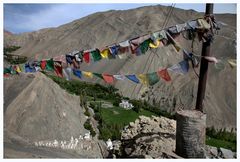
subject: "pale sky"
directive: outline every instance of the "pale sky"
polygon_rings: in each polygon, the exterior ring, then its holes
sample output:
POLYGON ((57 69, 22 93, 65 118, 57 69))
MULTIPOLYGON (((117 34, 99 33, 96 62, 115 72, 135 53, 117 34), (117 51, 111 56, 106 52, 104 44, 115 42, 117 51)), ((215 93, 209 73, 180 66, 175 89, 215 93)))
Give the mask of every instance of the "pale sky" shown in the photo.
MULTIPOLYGON (((132 3, 128 4, 124 3, 117 4, 111 3, 103 4, 72 4, 74 3, 68 4, 50 4, 52 3, 44 4, 23 4, 25 3, 17 4, 8 4, 4 3, 4 29, 14 33, 18 33, 35 31, 44 28, 52 27, 56 27, 70 22, 93 13, 101 11, 116 10, 124 10, 131 9, 144 6, 159 5, 155 3, 150 4, 148 3, 132 3)), ((232 13, 236 14, 237 5, 232 3, 228 4, 214 4, 214 13, 232 13)), ((203 3, 195 4, 197 3, 191 4, 187 4, 179 3, 174 7, 185 9, 191 9, 195 10, 199 12, 205 12, 205 4, 203 3)), ((170 6, 171 4, 165 4, 160 5, 166 5, 170 6)))

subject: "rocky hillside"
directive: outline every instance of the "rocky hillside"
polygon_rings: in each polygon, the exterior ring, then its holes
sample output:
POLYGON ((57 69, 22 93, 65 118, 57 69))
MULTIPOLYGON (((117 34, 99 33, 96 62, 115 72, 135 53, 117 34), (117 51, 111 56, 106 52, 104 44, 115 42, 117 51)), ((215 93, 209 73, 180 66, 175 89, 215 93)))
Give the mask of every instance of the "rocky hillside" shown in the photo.
MULTIPOLYGON (((70 23, 54 28, 43 29, 38 31, 5 37, 4 42, 6 46, 10 44, 22 47, 14 53, 32 57, 37 54, 41 56, 49 57, 64 54, 71 52, 75 49, 87 49, 104 47, 106 45, 121 41, 162 28, 165 19, 169 8, 158 5, 156 6, 143 7, 124 11, 115 11, 99 12, 74 21, 70 23)), ((191 69, 188 74, 184 76, 172 74, 172 82, 168 83, 161 81, 152 87, 146 87, 129 82, 124 82, 118 81, 115 85, 121 92, 125 96, 132 98, 141 98, 159 105, 159 108, 169 111, 175 111, 180 108, 191 109, 195 107, 198 79, 194 72, 191 69)), ((228 128, 226 129, 236 128, 236 70, 227 65, 216 68, 212 63, 210 67, 205 101, 204 103, 207 114, 207 122, 208 126, 214 126, 217 128, 228 128)), ((149 52, 145 56, 133 57, 122 60, 118 59, 114 60, 103 60, 89 65, 83 64, 80 69, 95 72, 107 72, 113 74, 120 73, 129 74, 134 73, 136 74, 156 71, 161 67, 167 67, 176 63, 182 59, 182 54, 177 52, 170 46, 157 49, 156 54, 149 52)), ((212 55, 225 61, 228 58, 236 58, 236 15, 228 14, 220 14, 215 17, 226 24, 215 37, 211 50, 212 55)), ((170 26, 203 16, 203 13, 199 13, 191 10, 174 9, 173 13, 167 26, 170 26)), ((189 50, 192 43, 179 36, 179 41, 182 46, 189 50)), ((194 43, 194 52, 201 55, 201 44, 196 40, 194 43)), ((94 79, 98 82, 105 84, 98 79, 94 79)), ((196 69, 197 73, 200 70, 196 69)))
MULTIPOLYGON (((79 139, 79 136, 84 136, 88 131, 83 127, 86 117, 83 110, 80 106, 80 102, 79 97, 68 93, 62 89, 54 82, 41 73, 36 73, 35 75, 31 74, 24 74, 20 76, 14 76, 4 80, 4 131, 5 155, 11 157, 15 155, 11 153, 14 149, 18 154, 22 152, 34 154, 34 149, 39 157, 45 157, 87 157, 102 157, 96 141, 88 141, 89 145, 94 146, 89 150, 85 152, 80 146, 84 147, 84 141, 79 145, 79 150, 76 148, 75 156, 71 156, 71 154, 61 155, 61 149, 56 153, 50 154, 52 153, 47 154, 45 149, 39 149, 34 146, 40 146, 39 142, 42 143, 49 143, 55 140, 59 141, 59 148, 60 146, 60 141, 70 141, 71 138, 75 138, 79 139), (33 148, 32 153, 30 148, 33 148)), ((21 154, 17 157, 27 157, 21 154)), ((48 147, 52 145, 48 144, 43 146, 48 147)))

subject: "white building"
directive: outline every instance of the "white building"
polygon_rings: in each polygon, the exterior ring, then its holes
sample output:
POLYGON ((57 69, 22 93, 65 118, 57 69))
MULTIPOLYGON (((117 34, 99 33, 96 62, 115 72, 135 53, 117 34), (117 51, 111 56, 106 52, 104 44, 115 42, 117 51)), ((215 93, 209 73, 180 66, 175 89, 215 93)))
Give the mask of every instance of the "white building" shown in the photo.
POLYGON ((124 108, 125 109, 132 109, 134 106, 126 100, 122 100, 120 104, 119 102, 119 106, 124 108))

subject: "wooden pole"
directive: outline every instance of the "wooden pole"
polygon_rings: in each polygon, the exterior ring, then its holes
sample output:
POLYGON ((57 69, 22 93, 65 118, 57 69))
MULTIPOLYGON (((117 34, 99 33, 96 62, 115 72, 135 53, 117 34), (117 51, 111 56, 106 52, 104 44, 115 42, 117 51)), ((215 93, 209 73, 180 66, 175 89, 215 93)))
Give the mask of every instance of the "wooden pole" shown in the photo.
MULTIPOLYGON (((203 101, 205 93, 207 77, 208 67, 208 62, 202 57, 201 61, 200 70, 198 89, 196 105, 196 110, 186 110, 178 111, 176 114, 177 127, 176 130, 176 153, 180 156, 186 158, 205 158, 205 149, 206 127, 206 114, 203 113, 203 101)), ((203 43, 202 48, 202 56, 210 56, 210 46, 211 40, 207 38, 206 42, 203 43)), ((213 12, 213 4, 206 4, 206 9, 205 16, 210 16, 213 12)))
MULTIPOLYGON (((207 80, 208 66, 208 61, 202 57, 201 59, 200 72, 198 88, 197 98, 196 105, 196 110, 203 112, 203 100, 205 96, 206 84, 207 80)), ((206 42, 203 42, 202 49, 202 56, 210 56, 210 50, 211 40, 208 39, 206 42)), ((213 14, 213 4, 206 4, 206 8, 205 15, 206 16, 213 14)))

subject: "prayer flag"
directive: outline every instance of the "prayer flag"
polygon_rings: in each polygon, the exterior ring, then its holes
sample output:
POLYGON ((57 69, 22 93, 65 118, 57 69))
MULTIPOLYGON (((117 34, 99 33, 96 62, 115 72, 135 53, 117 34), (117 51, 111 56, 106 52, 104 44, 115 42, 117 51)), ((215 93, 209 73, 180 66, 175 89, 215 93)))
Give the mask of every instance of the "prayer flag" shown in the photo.
POLYGON ((140 49, 142 54, 145 54, 149 48, 149 44, 152 43, 151 39, 148 39, 146 40, 140 44, 140 49))
POLYGON ((125 75, 128 79, 136 83, 139 83, 140 82, 136 76, 134 75, 125 75))
POLYGON ((112 75, 106 74, 102 74, 102 76, 105 82, 108 83, 113 83, 114 79, 112 75))
POLYGON ((90 72, 82 71, 83 75, 88 78, 93 78, 93 76, 92 72, 90 72))
POLYGON ((215 64, 219 62, 218 61, 215 57, 205 56, 204 57, 208 62, 215 63, 215 64))
POLYGON ((101 79, 104 79, 102 75, 103 74, 96 73, 94 73, 92 74, 101 79))
POLYGON ((69 80, 67 81, 71 80, 71 76, 72 70, 70 67, 65 68, 63 69, 63 73, 66 79, 67 80, 69 80))
POLYGON ((25 72, 28 73, 36 72, 35 69, 36 68, 32 68, 28 65, 30 64, 25 64, 25 72))
POLYGON ((73 69, 73 74, 77 76, 77 77, 81 79, 82 75, 82 72, 81 71, 77 69, 73 69))
POLYGON ((109 49, 108 48, 104 48, 106 49, 103 49, 100 53, 103 59, 104 58, 108 58, 108 57, 110 53, 109 49))
POLYGON ((61 64, 58 62, 54 62, 54 68, 55 74, 59 77, 63 77, 63 72, 61 64))
POLYGON ((109 47, 110 53, 111 53, 113 58, 115 58, 118 53, 119 47, 119 45, 114 45, 109 47))
POLYGON ((90 61, 90 52, 84 52, 83 57, 84 61, 87 63, 91 62, 90 61))
POLYGON ((146 75, 148 79, 149 85, 151 85, 151 86, 155 84, 159 81, 159 76, 158 78, 157 72, 152 72, 154 73, 150 73, 146 74, 146 75))
POLYGON ((156 42, 154 44, 152 41, 149 45, 150 48, 158 48, 160 45, 161 41, 160 40, 156 40, 156 42))
POLYGON ((45 60, 43 60, 40 62, 40 66, 42 70, 45 70, 47 63, 47 61, 45 60))
POLYGON ((8 74, 7 73, 11 74, 11 69, 9 68, 4 68, 4 74, 8 74))
POLYGON ((125 53, 130 51, 130 45, 129 40, 126 40, 126 41, 119 43, 119 53, 125 53))
POLYGON ((147 74, 140 74, 139 73, 138 78, 142 84, 143 84, 147 85, 148 83, 148 79, 146 75, 147 74))
POLYGON ((159 71, 158 72, 159 77, 160 77, 166 81, 171 81, 171 78, 167 70, 168 69, 163 69, 159 71))
POLYGON ((114 78, 118 80, 125 80, 125 79, 124 75, 113 75, 114 78))
POLYGON ((187 60, 184 60, 178 63, 179 64, 174 65, 168 69, 174 72, 184 74, 188 72, 189 68, 189 64, 187 60))
POLYGON ((101 60, 101 57, 100 52, 97 48, 96 50, 94 50, 90 52, 94 62, 101 60))
POLYGON ((54 69, 54 62, 52 57, 51 59, 47 60, 46 66, 46 70, 53 71, 54 69))
POLYGON ((19 66, 17 64, 16 67, 16 72, 19 73, 21 72, 21 70, 19 66))
POLYGON ((25 64, 20 64, 19 66, 22 72, 25 72, 25 64))

